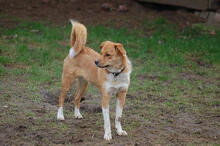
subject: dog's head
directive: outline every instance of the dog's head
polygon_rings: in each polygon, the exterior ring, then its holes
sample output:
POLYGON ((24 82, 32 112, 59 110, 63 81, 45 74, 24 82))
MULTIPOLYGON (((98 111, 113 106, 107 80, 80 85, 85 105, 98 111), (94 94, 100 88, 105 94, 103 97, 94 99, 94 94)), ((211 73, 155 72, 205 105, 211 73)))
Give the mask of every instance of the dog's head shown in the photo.
POLYGON ((102 45, 100 47, 101 51, 101 57, 100 59, 95 61, 95 63, 98 67, 102 68, 106 68, 110 70, 118 70, 124 67, 125 67, 126 53, 126 52, 122 44, 118 43, 115 43, 110 41, 106 41, 100 44, 102 45))

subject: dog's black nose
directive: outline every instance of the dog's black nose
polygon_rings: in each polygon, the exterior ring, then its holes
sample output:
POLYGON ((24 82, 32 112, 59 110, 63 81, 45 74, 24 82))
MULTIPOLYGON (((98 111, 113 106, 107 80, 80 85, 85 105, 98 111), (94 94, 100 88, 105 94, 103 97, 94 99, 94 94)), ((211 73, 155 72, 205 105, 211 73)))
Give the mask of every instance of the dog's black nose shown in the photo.
POLYGON ((99 62, 96 60, 95 63, 97 66, 99 62))

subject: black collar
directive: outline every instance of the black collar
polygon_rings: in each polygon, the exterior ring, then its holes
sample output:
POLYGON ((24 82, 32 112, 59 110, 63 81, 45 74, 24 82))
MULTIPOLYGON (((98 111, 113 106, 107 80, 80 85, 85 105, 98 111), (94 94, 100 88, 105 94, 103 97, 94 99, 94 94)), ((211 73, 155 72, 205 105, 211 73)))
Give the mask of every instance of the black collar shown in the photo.
POLYGON ((112 73, 115 78, 125 70, 125 67, 123 67, 123 69, 121 71, 117 72, 110 72, 108 69, 107 71, 111 73, 112 73))

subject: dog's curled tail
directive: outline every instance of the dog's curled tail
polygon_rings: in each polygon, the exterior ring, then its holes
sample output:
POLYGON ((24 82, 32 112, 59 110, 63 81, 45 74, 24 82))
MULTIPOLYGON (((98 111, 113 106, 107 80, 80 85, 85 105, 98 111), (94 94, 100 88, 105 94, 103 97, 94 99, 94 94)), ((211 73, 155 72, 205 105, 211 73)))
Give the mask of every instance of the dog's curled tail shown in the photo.
POLYGON ((72 25, 71 37, 70 44, 71 48, 69 52, 69 57, 72 58, 78 54, 80 53, 80 52, 85 46, 87 38, 87 31, 86 27, 82 24, 78 22, 71 19, 70 21, 72 25))

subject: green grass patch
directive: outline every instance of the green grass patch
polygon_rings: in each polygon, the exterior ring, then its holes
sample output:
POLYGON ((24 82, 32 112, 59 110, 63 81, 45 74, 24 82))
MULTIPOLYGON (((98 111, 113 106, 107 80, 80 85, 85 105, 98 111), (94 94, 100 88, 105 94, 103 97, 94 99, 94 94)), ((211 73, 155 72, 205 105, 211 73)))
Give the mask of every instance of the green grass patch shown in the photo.
MULTIPOLYGON (((160 18, 154 21, 146 21, 143 25, 143 30, 130 31, 126 28, 122 29, 116 29, 99 25, 95 26, 88 26, 88 46, 98 51, 99 45, 104 41, 108 40, 122 43, 126 49, 129 57, 132 61, 133 67, 133 72, 131 78, 131 85, 129 92, 141 98, 137 98, 135 103, 142 99, 148 98, 148 93, 152 93, 154 100, 145 104, 152 109, 149 114, 153 114, 161 108, 175 113, 182 110, 189 111, 191 110, 196 112, 200 111, 203 106, 209 107, 211 106, 216 107, 220 105, 217 99, 219 88, 217 78, 219 78, 220 46, 220 30, 200 24, 182 29, 175 25, 171 24, 164 18, 160 18), (149 30, 152 34, 147 36, 145 30, 149 30), (215 31, 214 35, 210 32, 215 31), (155 106, 160 101, 159 105, 155 106), (152 107, 156 108, 153 111, 152 107)), ((69 49, 69 38, 71 29, 71 25, 65 26, 57 26, 50 24, 44 24, 37 22, 33 22, 21 21, 17 27, 8 29, 0 28, 1 33, 0 38, 0 75, 25 76, 29 89, 35 91, 42 85, 60 86, 63 60, 68 53, 69 49)), ((38 103, 41 102, 40 98, 36 95, 32 99, 38 103)), ((89 88, 89 93, 96 92, 93 88, 89 88)), ((135 123, 131 123, 130 128, 135 127, 135 123)))

